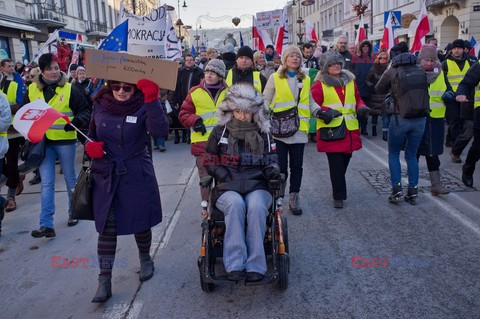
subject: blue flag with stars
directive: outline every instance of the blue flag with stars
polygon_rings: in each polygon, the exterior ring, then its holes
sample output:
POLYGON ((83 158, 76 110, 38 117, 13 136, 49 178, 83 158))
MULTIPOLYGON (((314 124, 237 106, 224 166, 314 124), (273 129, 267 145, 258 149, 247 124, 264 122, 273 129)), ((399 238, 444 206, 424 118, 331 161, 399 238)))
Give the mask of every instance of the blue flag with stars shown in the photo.
POLYGON ((127 47, 128 25, 128 19, 122 23, 115 28, 103 41, 99 47, 98 50, 121 51, 127 51, 127 47))
POLYGON ((192 43, 191 54, 195 57, 197 57, 198 54, 197 51, 196 51, 194 46, 193 45, 192 43))

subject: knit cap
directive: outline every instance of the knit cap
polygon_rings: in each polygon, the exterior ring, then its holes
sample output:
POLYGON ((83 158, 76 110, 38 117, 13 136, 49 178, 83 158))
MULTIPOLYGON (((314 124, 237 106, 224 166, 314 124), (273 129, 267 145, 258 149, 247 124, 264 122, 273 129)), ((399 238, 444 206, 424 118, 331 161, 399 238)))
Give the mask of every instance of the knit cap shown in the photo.
POLYGON ((236 59, 241 58, 239 57, 245 56, 249 58, 253 61, 253 53, 252 49, 248 46, 244 46, 240 48, 237 53, 236 59))
POLYGON ((437 52, 437 48, 435 45, 431 44, 424 44, 421 48, 418 57, 419 60, 426 59, 431 59, 436 60, 438 59, 437 52))
POLYGON ((210 60, 205 68, 204 72, 208 71, 212 72, 216 74, 222 78, 225 78, 226 68, 225 64, 222 60, 218 59, 213 59, 211 60, 210 60))

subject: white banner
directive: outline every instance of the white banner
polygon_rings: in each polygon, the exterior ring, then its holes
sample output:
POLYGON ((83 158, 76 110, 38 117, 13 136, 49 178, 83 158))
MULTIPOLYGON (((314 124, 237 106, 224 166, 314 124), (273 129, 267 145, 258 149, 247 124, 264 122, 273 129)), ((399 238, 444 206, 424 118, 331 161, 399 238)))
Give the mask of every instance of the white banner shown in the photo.
POLYGON ((278 29, 282 24, 282 18, 283 10, 281 9, 277 9, 279 10, 276 10, 261 12, 256 13, 257 23, 257 27, 259 31, 263 30, 274 29, 278 29))
POLYGON ((167 26, 166 12, 166 5, 164 5, 155 9, 149 14, 143 17, 137 16, 131 13, 121 4, 120 9, 120 24, 128 18, 128 44, 127 51, 129 54, 162 59, 166 59, 165 48, 165 38, 167 26))

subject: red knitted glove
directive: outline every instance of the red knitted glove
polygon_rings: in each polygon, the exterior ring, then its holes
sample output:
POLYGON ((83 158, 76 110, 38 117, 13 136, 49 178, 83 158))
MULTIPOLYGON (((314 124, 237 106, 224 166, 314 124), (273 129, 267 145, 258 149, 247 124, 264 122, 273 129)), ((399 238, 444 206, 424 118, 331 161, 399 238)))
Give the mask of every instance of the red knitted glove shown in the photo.
POLYGON ((104 142, 88 142, 85 146, 85 150, 88 156, 95 159, 102 158, 104 155, 104 149, 103 151, 104 142))
POLYGON ((142 79, 137 82, 137 86, 144 94, 144 100, 146 103, 156 100, 154 99, 159 99, 159 88, 157 84, 149 80, 145 79, 142 79))

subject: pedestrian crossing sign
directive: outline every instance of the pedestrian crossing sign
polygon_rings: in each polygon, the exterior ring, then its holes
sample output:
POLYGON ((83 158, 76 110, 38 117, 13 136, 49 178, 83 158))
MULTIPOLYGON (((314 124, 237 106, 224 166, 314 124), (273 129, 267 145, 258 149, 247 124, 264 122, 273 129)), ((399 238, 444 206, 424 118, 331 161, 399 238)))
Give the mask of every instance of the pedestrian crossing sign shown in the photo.
POLYGON ((392 20, 391 22, 393 29, 400 28, 401 28, 401 11, 386 11, 384 13, 384 26, 386 25, 388 17, 389 17, 390 13, 391 12, 392 12, 392 20))

